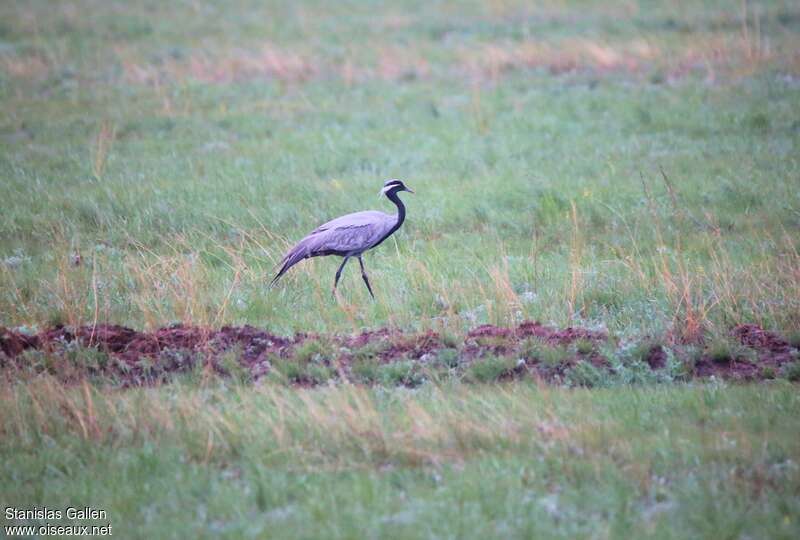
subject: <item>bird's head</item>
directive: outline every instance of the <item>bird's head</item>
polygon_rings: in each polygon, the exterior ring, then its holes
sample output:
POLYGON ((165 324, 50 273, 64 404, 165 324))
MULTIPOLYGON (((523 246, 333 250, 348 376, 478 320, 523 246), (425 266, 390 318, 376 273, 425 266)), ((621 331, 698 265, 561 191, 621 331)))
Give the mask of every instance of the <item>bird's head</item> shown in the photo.
POLYGON ((413 194, 415 192, 407 187, 401 180, 395 179, 390 179, 385 182, 383 187, 379 194, 379 196, 384 194, 388 196, 391 194, 395 194, 402 191, 405 191, 413 194))

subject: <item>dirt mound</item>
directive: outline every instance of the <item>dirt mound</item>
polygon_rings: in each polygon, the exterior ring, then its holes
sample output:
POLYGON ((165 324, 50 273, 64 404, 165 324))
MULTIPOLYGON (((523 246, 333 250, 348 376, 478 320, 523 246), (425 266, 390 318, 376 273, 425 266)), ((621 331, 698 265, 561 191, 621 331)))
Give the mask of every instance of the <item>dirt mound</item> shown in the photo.
POLYGON ((370 331, 366 331, 352 337, 344 339, 344 345, 350 348, 361 348, 377 341, 387 340, 399 333, 388 328, 381 328, 381 329, 370 331))
POLYGON ((538 322, 527 321, 520 324, 516 330, 517 337, 535 337, 552 343, 561 344, 570 344, 578 340, 599 341, 605 341, 608 337, 607 332, 591 330, 583 328, 568 327, 562 330, 552 327, 543 325, 538 322))
POLYGON ((763 329, 759 325, 749 324, 744 324, 735 327, 730 334, 753 353, 749 354, 735 354, 732 358, 722 357, 715 358, 705 355, 695 364, 695 374, 701 377, 714 376, 738 380, 753 380, 774 378, 785 365, 795 361, 795 356, 789 343, 777 334, 763 329))
POLYGON ((646 355, 645 360, 651 369, 663 369, 666 365, 667 357, 667 353, 661 345, 652 345, 646 355))
POLYGON ((444 347, 443 341, 439 333, 428 331, 419 335, 411 335, 401 334, 382 351, 380 353, 380 357, 384 362, 391 361, 398 358, 405 357, 412 359, 421 359, 425 354, 430 354, 444 347))
POLYGON ((282 355, 305 335, 299 334, 292 340, 271 334, 248 325, 241 327, 224 327, 218 330, 177 324, 150 332, 142 332, 119 325, 100 324, 95 326, 82 326, 71 329, 63 326, 58 326, 44 330, 33 336, 0 327, 0 349, 5 357, 13 360, 28 349, 40 350, 56 355, 63 355, 71 345, 76 344, 106 353, 117 362, 106 367, 106 371, 133 384, 151 379, 150 372, 163 375, 164 372, 185 370, 192 367, 201 353, 219 372, 225 371, 216 361, 218 357, 230 350, 236 349, 239 362, 244 366, 265 373, 262 364, 269 354, 282 355))
MULTIPOLYGON (((108 375, 126 385, 154 384, 167 379, 173 373, 188 370, 201 362, 219 373, 229 374, 231 357, 255 379, 269 373, 275 361, 308 362, 309 358, 307 342, 318 341, 310 348, 325 351, 325 366, 340 374, 348 372, 354 359, 374 359, 379 365, 405 360, 425 365, 446 351, 448 367, 465 366, 494 357, 510 357, 545 381, 557 382, 582 361, 606 372, 613 369, 609 359, 598 352, 597 344, 608 340, 607 332, 574 327, 562 329, 527 320, 516 327, 480 326, 469 331, 460 344, 435 332, 410 333, 386 327, 353 335, 319 335, 299 333, 291 337, 279 336, 252 326, 212 328, 177 324, 147 332, 111 324, 102 324, 71 328, 60 326, 45 329, 34 335, 0 327, 0 367, 30 368, 23 353, 28 350, 37 350, 74 363, 76 356, 67 354, 78 346, 103 352, 110 361, 100 361, 85 368, 88 375, 108 375)), ((730 334, 753 353, 732 358, 714 358, 704 355, 694 362, 692 373, 699 377, 717 376, 733 379, 751 379, 772 378, 785 364, 795 361, 796 353, 785 339, 755 325, 739 325, 730 334)), ((664 369, 670 354, 680 355, 680 349, 670 350, 659 344, 653 344, 641 358, 653 370, 664 369)), ((36 364, 36 369, 54 369, 36 364)), ((75 369, 64 370, 74 377, 75 369)))
POLYGON ((776 334, 765 330, 758 326, 753 324, 746 324, 735 327, 732 332, 733 336, 737 337, 743 345, 756 349, 763 349, 768 350, 774 353, 789 353, 791 349, 788 342, 776 334))
POLYGON ((464 351, 467 357, 473 358, 489 355, 504 355, 519 352, 522 344, 527 339, 533 338, 545 344, 553 346, 566 346, 580 340, 585 340, 591 342, 605 341, 608 337, 605 332, 597 331, 581 328, 568 327, 564 329, 560 329, 542 324, 536 321, 526 321, 514 328, 500 327, 492 325, 483 325, 475 328, 467 333, 464 344, 464 351))
POLYGON ((41 345, 37 336, 31 336, 2 327, 0 327, 0 350, 6 357, 15 357, 27 349, 33 348, 37 348, 41 345))
POLYGON ((306 338, 306 334, 297 334, 293 340, 274 335, 249 325, 241 327, 223 327, 213 337, 214 349, 224 351, 237 346, 241 347, 241 357, 247 364, 263 360, 265 356, 271 353, 279 354, 298 342, 306 338))
POLYGON ((491 325, 482 325, 470 331, 467 335, 467 339, 486 338, 513 338, 518 339, 532 337, 554 344, 570 344, 578 340, 601 341, 608 337, 605 332, 586 329, 569 327, 562 329, 544 325, 536 321, 525 321, 515 328, 498 327, 491 325))

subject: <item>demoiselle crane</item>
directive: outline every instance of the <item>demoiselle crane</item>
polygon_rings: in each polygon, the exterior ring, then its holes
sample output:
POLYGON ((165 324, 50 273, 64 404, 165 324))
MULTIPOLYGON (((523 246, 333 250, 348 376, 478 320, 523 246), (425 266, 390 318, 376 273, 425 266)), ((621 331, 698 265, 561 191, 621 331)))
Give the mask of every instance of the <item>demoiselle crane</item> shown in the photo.
POLYGON ((356 257, 360 265, 362 278, 373 300, 374 296, 361 255, 366 251, 376 247, 398 230, 405 220, 406 210, 397 193, 404 191, 414 193, 411 189, 407 188, 401 180, 392 179, 386 181, 380 193, 384 195, 397 206, 398 214, 392 215, 377 211, 365 211, 348 214, 327 222, 317 228, 291 248, 281 261, 281 268, 269 285, 274 285, 290 268, 304 259, 321 256, 336 255, 344 258, 335 275, 333 291, 334 295, 343 269, 350 258, 356 257))

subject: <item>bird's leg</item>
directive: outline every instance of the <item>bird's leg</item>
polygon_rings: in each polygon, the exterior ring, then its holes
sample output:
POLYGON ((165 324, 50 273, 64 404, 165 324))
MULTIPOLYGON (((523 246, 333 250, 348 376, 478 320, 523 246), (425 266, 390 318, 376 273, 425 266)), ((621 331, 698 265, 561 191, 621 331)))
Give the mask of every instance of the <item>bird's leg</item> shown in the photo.
POLYGON ((350 257, 349 255, 345 256, 335 275, 335 280, 333 289, 332 293, 335 297, 336 288, 341 275, 343 269, 345 265, 348 261, 350 257))
POLYGON ((361 256, 358 256, 358 260, 360 265, 362 277, 370 294, 373 299, 375 298, 369 282, 368 277, 366 273, 363 261, 361 256))

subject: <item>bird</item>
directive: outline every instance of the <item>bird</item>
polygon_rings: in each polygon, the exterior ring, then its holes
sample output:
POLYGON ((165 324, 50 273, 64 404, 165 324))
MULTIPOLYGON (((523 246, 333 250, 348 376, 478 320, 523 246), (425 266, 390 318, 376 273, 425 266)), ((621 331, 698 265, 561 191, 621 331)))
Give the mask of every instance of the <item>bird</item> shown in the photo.
POLYGON ((342 272, 347 262, 354 257, 358 259, 363 280, 371 297, 375 298, 362 258, 363 253, 378 246, 401 227, 406 217, 406 208, 397 193, 404 192, 415 193, 399 179, 390 179, 385 182, 378 196, 385 195, 397 208, 397 214, 393 215, 378 211, 363 211, 344 215, 321 225, 294 245, 285 255, 280 262, 281 268, 270 283, 270 288, 292 267, 304 259, 315 257, 333 255, 344 257, 336 272, 332 292, 334 296, 342 272))

